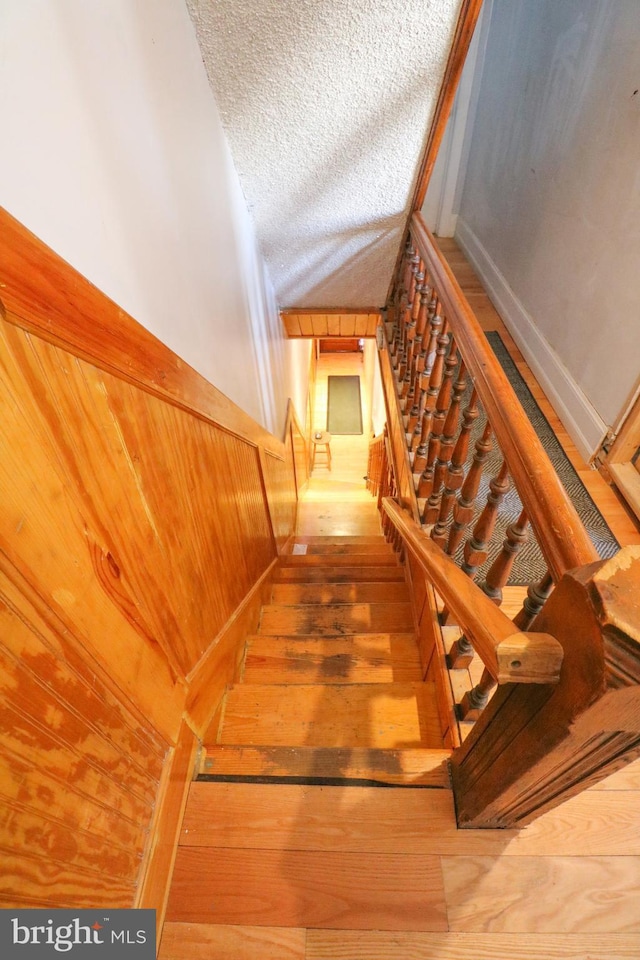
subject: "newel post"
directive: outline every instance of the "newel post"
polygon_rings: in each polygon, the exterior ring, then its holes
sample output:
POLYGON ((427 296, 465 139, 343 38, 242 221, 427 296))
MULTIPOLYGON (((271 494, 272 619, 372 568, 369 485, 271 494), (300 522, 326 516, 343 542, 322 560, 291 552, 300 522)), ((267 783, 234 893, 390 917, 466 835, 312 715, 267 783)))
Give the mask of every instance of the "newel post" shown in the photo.
POLYGON ((530 628, 553 635, 565 649, 559 685, 554 687, 531 684, 509 684, 499 687, 464 744, 452 756, 452 775, 459 827, 510 827, 523 825, 640 756, 640 546, 623 548, 613 559, 568 572, 561 580, 530 628))

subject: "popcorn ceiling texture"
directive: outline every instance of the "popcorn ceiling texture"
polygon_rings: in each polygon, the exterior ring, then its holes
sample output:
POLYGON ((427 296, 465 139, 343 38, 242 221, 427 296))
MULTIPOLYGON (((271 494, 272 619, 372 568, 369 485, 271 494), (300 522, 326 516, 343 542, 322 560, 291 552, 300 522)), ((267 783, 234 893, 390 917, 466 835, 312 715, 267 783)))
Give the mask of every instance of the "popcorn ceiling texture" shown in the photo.
POLYGON ((187 0, 234 160, 280 306, 376 306, 384 303, 458 14, 461 0, 286 0, 187 0))

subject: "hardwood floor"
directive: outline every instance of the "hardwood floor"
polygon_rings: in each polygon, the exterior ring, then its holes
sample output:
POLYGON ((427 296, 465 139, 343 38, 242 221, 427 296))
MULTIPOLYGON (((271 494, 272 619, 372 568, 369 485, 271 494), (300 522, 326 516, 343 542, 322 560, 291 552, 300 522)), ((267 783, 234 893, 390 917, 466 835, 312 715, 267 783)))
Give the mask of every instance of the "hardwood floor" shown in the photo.
POLYGON ((321 354, 318 363, 313 427, 320 431, 325 430, 327 411, 327 380, 330 375, 356 375, 361 377, 364 433, 360 436, 332 436, 331 443, 332 463, 330 471, 323 458, 319 458, 299 506, 298 515, 298 533, 310 535, 379 535, 381 531, 375 500, 367 490, 363 479, 367 469, 369 443, 371 435, 369 428, 370 421, 369 400, 364 384, 363 354, 359 353, 321 354))
MULTIPOLYGON (((161 945, 160 960, 521 960, 638 960, 640 951, 640 762, 633 764, 519 831, 457 831, 453 805, 439 754, 434 753, 433 772, 419 779, 420 752, 402 749, 396 762, 376 752, 377 762, 387 766, 388 781, 414 786, 329 786, 290 784, 193 783, 183 827, 170 911, 161 945), (201 922, 215 905, 220 924, 201 922), (194 874, 201 882, 199 896, 192 898, 194 874)), ((366 469, 366 447, 350 438, 333 438, 334 471, 317 468, 299 510, 299 535, 366 535, 380 533, 375 505, 361 479, 366 469)), ((441 243, 486 329, 498 329, 591 495, 621 543, 640 543, 640 531, 609 486, 582 462, 461 254, 450 240, 441 243)), ((260 771, 268 761, 275 771, 290 772, 292 762, 330 775, 332 759, 309 744, 293 759, 288 750, 272 745, 241 750, 221 745, 211 755, 211 763, 224 754, 244 772, 260 771)), ((370 769, 372 752, 353 744, 336 752, 342 770, 370 769)), ((350 568, 336 563, 332 577, 338 583, 353 583, 350 568)), ((296 567, 292 565, 278 583, 296 585, 296 567)), ((372 602, 369 593, 357 597, 350 585, 349 599, 364 606, 372 602)), ((400 640, 396 655, 411 669, 411 659, 400 640)), ((305 604, 305 589, 280 596, 305 604)), ((277 657, 282 641, 275 637, 268 654, 277 657)), ((328 710, 329 722, 339 715, 337 704, 328 710)), ((291 715, 304 708, 302 702, 291 702, 291 715)), ((333 357, 325 357, 325 374, 330 371, 333 357)), ((365 642, 378 648, 370 633, 365 642)))

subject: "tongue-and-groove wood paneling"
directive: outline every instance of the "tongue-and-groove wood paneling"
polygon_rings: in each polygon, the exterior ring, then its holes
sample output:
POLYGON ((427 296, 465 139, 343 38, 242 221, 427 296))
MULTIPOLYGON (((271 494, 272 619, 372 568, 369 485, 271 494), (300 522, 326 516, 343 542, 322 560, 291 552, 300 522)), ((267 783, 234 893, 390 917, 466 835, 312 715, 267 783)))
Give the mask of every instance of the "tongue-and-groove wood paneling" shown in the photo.
MULTIPOLYGON (((239 609, 248 623, 261 602, 259 586, 296 521, 293 445, 273 438, 12 219, 0 211, 0 782, 0 803, 7 812, 0 825, 0 905, 121 906, 133 905, 158 791, 167 780, 166 758, 184 767, 195 739, 184 728, 183 715, 195 731, 205 710, 202 677, 218 661, 232 671, 238 659, 228 647, 238 640, 228 631, 239 609), (197 717, 191 718, 192 689, 198 689, 197 717), (225 644, 225 658, 211 658, 217 644, 225 644)), ((170 816, 178 816, 176 793, 163 787, 170 816)), ((145 889, 162 891, 162 879, 145 872, 145 889)), ((156 813, 155 824, 165 838, 171 835, 156 813)))

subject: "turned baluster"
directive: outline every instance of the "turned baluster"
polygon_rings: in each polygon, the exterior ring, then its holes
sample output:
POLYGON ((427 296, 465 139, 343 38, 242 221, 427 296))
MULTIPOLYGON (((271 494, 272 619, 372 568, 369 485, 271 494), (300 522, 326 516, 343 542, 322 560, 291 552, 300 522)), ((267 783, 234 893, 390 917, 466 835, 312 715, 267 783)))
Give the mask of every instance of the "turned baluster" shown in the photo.
MULTIPOLYGON (((491 566, 484 581, 480 585, 482 591, 498 605, 502 602, 502 591, 507 582, 517 554, 527 540, 528 519, 523 511, 517 521, 508 527, 501 552, 491 566)), ((501 469, 488 500, 494 501, 486 512, 494 515, 488 524, 492 531, 495 524, 495 516, 500 501, 509 485, 505 470, 501 469)), ((468 639, 464 635, 454 644, 450 653, 451 666, 457 668, 468 665, 473 657, 468 639)), ((481 550, 473 559, 478 561, 478 566, 482 565, 487 554, 481 550)), ((473 578, 477 570, 476 566, 467 571, 464 564, 463 569, 473 578)), ((479 704, 480 694, 476 698, 479 704)))
MULTIPOLYGON (((523 510, 516 522, 508 527, 502 550, 488 571, 486 580, 480 585, 484 592, 498 605, 502 602, 502 591, 507 582, 517 555, 527 539, 528 518, 523 510)), ((488 702, 490 693, 497 684, 485 668, 479 683, 470 691, 466 693, 458 708, 460 719, 477 720, 488 702)), ((527 630, 529 623, 525 626, 515 623, 518 629, 527 630)), ((546 583, 547 578, 541 582, 546 583)))
MULTIPOLYGON (((393 366, 395 366, 400 347, 401 333, 401 319, 402 313, 400 307, 403 290, 402 279, 399 271, 390 300, 390 308, 392 315, 393 325, 389 339, 389 354, 393 366)), ((406 261, 409 248, 407 244, 403 259, 403 266, 406 261)))
POLYGON ((422 425, 425 409, 428 385, 428 377, 423 374, 419 374, 418 410, 414 422, 413 416, 415 405, 410 417, 410 424, 413 423, 409 444, 411 453, 415 453, 420 442, 422 431, 422 425))
POLYGON ((414 366, 412 383, 411 388, 407 396, 405 410, 408 410, 407 432, 409 445, 411 445, 413 435, 419 418, 422 401, 425 392, 422 383, 422 376, 418 369, 418 359, 417 355, 414 359, 414 366))
POLYGON ((436 311, 431 320, 430 346, 432 343, 436 354, 429 373, 424 372, 428 382, 424 411, 421 423, 421 434, 412 472, 421 474, 426 464, 427 449, 433 413, 442 380, 448 335, 447 330, 447 323, 436 311))
POLYGON ((406 351, 408 341, 407 330, 412 307, 413 287, 415 276, 420 260, 419 256, 410 241, 407 246, 399 296, 397 322, 398 328, 397 348, 394 353, 393 359, 395 369, 400 364, 406 351))
POLYGON ((408 339, 413 339, 415 330, 414 310, 416 309, 416 290, 421 270, 422 262, 418 253, 414 251, 409 261, 408 282, 406 287, 407 297, 404 320, 408 339))
POLYGON ((489 546, 495 527, 500 503, 510 486, 507 464, 503 460, 498 474, 489 481, 489 490, 485 506, 477 520, 472 534, 465 544, 464 551, 464 560, 460 567, 473 580, 479 568, 484 563, 488 556, 489 546))
POLYGON ((457 708, 458 717, 462 720, 473 721, 479 719, 481 712, 489 701, 489 697, 492 691, 496 686, 496 682, 487 669, 485 668, 479 682, 471 691, 467 691, 457 708))
POLYGON ((554 584, 551 574, 548 571, 539 583, 530 585, 527 592, 527 596, 523 603, 523 607, 514 620, 514 624, 520 631, 528 631, 530 628, 535 618, 542 609, 546 601, 552 592, 554 584))
POLYGON ((420 300, 416 328, 416 340, 419 345, 418 355, 419 359, 419 365, 418 369, 422 372, 425 368, 426 353, 425 346, 425 338, 428 324, 430 319, 429 312, 429 306, 431 299, 431 288, 428 282, 426 272, 424 272, 423 279, 420 290, 420 300))
POLYGON ((507 583, 517 555, 528 540, 528 520, 526 513, 522 511, 517 521, 508 526, 502 549, 492 564, 481 587, 486 594, 498 605, 502 602, 503 588, 507 583))
POLYGON ((413 403, 417 388, 418 366, 421 345, 417 336, 412 339, 412 347, 410 357, 410 363, 407 369, 402 387, 402 395, 406 400, 405 410, 413 403))
POLYGON ((421 303, 421 295, 425 277, 424 266, 423 260, 419 259, 414 272, 413 277, 411 303, 411 309, 409 319, 410 336, 414 339, 417 335, 418 329, 418 320, 421 303))
POLYGON ((479 414, 477 403, 477 393, 474 387, 467 407, 464 412, 461 429, 456 442, 447 474, 446 485, 442 496, 439 516, 431 535, 434 541, 444 550, 447 543, 447 526, 450 514, 454 505, 456 496, 463 483, 464 477, 464 468, 467 458, 472 427, 479 414))
POLYGON ((405 309, 407 300, 407 293, 404 291, 400 294, 395 313, 394 335, 390 352, 391 361, 394 370, 397 371, 405 349, 404 324, 405 309))
POLYGON ((425 373, 431 375, 436 357, 437 344, 439 332, 439 328, 438 324, 434 329, 433 323, 437 316, 440 321, 438 308, 439 306, 435 290, 436 289, 432 289, 432 295, 428 305, 427 314, 430 330, 429 338, 423 338, 423 369, 425 373))
POLYGON ((471 466, 463 483, 460 493, 453 510, 453 522, 450 529, 448 542, 446 551, 450 556, 454 555, 473 516, 474 510, 474 504, 478 491, 485 462, 492 448, 492 426, 487 422, 482 435, 476 442, 474 456, 471 466))
POLYGON ((419 481, 418 496, 425 497, 430 493, 433 474, 433 466, 437 452, 433 439, 434 422, 444 380, 445 365, 450 339, 448 323, 445 319, 438 336, 436 355, 429 381, 429 387, 427 393, 426 409, 428 416, 428 431, 423 423, 422 443, 417 452, 415 471, 422 470, 422 474, 419 481))
MULTIPOLYGON (((440 513, 441 499, 451 459, 459 422, 459 414, 461 401, 466 385, 466 375, 465 364, 461 362, 457 377, 451 386, 457 363, 457 349, 452 342, 452 348, 446 362, 445 380, 443 386, 449 385, 450 401, 442 429, 434 471, 433 487, 424 514, 424 520, 428 523, 435 523, 440 513)), ((434 432, 438 425, 438 413, 434 418, 434 432)))
MULTIPOLYGON (((416 340, 417 323, 415 318, 419 309, 420 295, 423 275, 419 270, 414 273, 412 288, 409 301, 406 308, 407 318, 405 331, 406 335, 407 345, 405 362, 400 365, 398 372, 398 392, 400 397, 406 397, 411 387, 413 376, 414 360, 419 353, 421 344, 416 340)), ((422 265, 420 260, 418 266, 422 265)))
MULTIPOLYGON (((474 581, 478 570, 486 560, 489 552, 489 547, 498 516, 498 509, 501 501, 510 486, 508 469, 504 460, 497 474, 489 483, 489 491, 484 509, 477 520, 471 536, 464 545, 464 560, 460 567, 474 581)), ((487 575, 487 579, 480 584, 485 593, 498 604, 502 602, 502 588, 507 581, 512 567, 505 568, 511 542, 507 536, 500 553, 487 575), (506 569, 506 577, 504 582, 500 582, 502 568, 506 569)), ((457 644, 464 650, 465 659, 469 658, 469 647, 465 637, 461 637, 457 644)), ((517 539, 522 536, 522 543, 526 541, 524 528, 521 533, 515 524, 513 536, 517 539)), ((446 624, 450 612, 445 608, 441 616, 441 622, 446 624)), ((511 566, 516 554, 522 544, 512 551, 511 566)))

